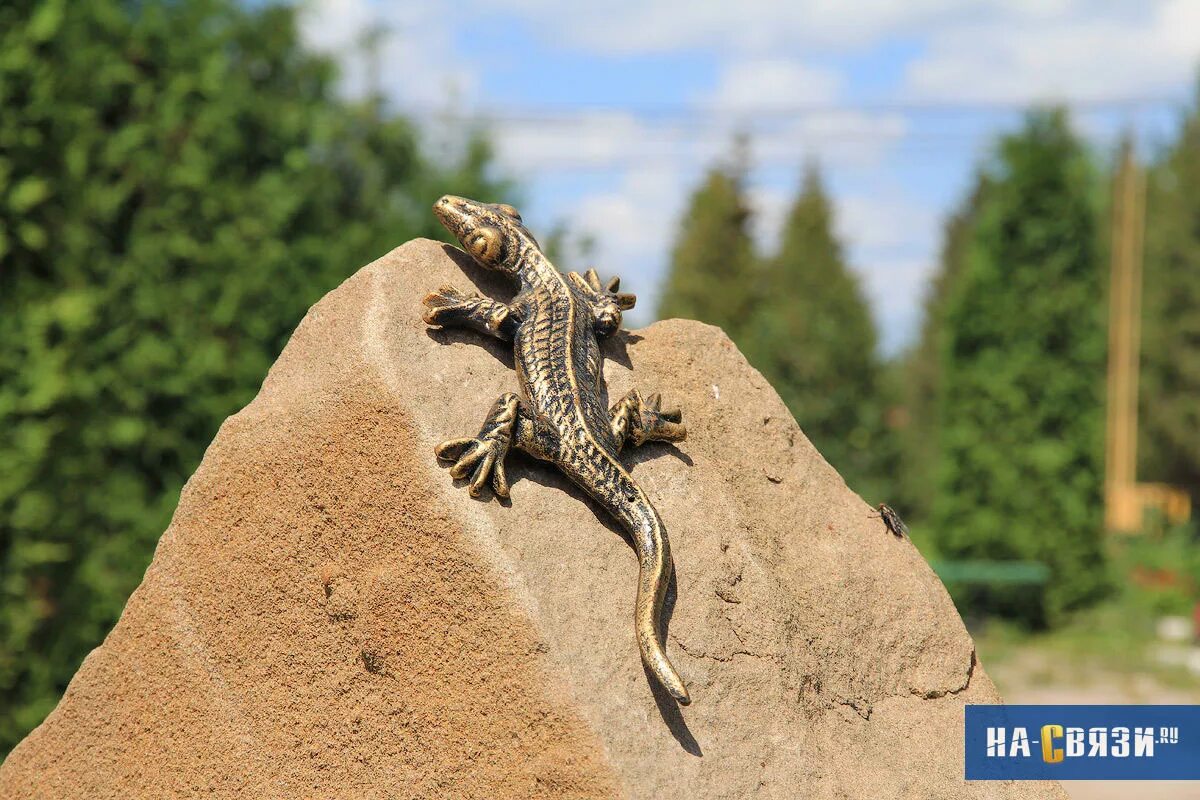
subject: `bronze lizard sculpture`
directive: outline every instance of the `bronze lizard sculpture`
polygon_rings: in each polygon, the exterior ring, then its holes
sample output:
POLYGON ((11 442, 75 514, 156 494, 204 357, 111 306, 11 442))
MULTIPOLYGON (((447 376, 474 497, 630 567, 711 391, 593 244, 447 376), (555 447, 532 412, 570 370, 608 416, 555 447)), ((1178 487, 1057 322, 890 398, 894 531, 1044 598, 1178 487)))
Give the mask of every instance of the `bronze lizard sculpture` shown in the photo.
POLYGON ((477 264, 513 279, 520 288, 511 305, 444 286, 425 297, 423 319, 430 325, 469 327, 513 343, 521 396, 507 392, 495 402, 477 437, 447 440, 436 447, 437 458, 454 462, 450 471, 453 478, 469 478, 469 493, 477 496, 489 478, 496 496, 507 497, 510 489, 503 461, 511 446, 553 464, 620 522, 632 537, 640 565, 635 610, 635 630, 643 662, 659 683, 682 705, 691 701, 687 689, 665 654, 659 635, 659 617, 673 565, 666 533, 654 506, 617 457, 625 443, 640 445, 650 440, 681 441, 687 435, 678 410, 663 411, 657 393, 644 400, 635 389, 609 409, 604 408, 600 392, 601 360, 598 338, 618 331, 623 311, 633 307, 636 297, 619 291, 619 278, 602 286, 594 270, 563 275, 546 257, 514 208, 445 195, 434 204, 435 214, 477 264))

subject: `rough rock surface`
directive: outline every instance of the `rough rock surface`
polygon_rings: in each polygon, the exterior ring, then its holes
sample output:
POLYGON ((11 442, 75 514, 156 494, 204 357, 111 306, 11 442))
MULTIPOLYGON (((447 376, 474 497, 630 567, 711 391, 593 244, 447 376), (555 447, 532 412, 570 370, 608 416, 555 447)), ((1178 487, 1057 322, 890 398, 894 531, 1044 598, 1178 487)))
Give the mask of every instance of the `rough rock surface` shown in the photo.
POLYGON ((670 532, 677 569, 677 596, 669 622, 668 651, 691 689, 695 703, 683 710, 652 690, 639 661, 631 620, 637 559, 617 528, 551 468, 515 455, 511 504, 472 499, 435 463, 431 448, 441 439, 474 433, 493 398, 516 387, 510 352, 476 333, 429 331, 419 318, 420 297, 443 282, 504 294, 459 254, 434 242, 416 240, 363 269, 310 310, 249 407, 227 420, 189 483, 145 577, 108 639, 86 659, 58 707, 0 768, 0 797, 170 797, 174 796, 370 798, 630 797, 635 798, 1062 798, 1057 785, 963 782, 963 704, 998 701, 947 593, 909 541, 895 538, 812 447, 773 390, 717 328, 671 320, 609 342, 605 378, 612 398, 635 386, 683 406, 690 436, 681 446, 651 445, 628 454, 670 532))

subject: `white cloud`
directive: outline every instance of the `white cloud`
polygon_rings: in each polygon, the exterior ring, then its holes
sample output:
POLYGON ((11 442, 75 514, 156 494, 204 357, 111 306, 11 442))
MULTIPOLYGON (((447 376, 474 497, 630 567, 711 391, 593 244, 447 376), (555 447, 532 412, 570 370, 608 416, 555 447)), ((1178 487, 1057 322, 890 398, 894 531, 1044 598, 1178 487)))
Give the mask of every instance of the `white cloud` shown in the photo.
POLYGON ((757 166, 791 170, 814 156, 828 167, 877 165, 892 145, 906 135, 909 125, 902 114, 835 111, 795 118, 757 120, 732 114, 709 119, 701 128, 683 118, 677 120, 646 118, 620 111, 588 111, 555 118, 522 120, 511 119, 488 128, 501 163, 518 173, 573 170, 659 170, 708 164, 726 155, 736 135, 745 133, 750 139, 751 163, 757 166))
POLYGON ((812 157, 831 167, 876 165, 891 146, 906 135, 910 127, 902 113, 866 112, 836 108, 843 81, 839 74, 791 59, 773 59, 738 59, 723 65, 714 86, 675 113, 663 115, 640 115, 624 110, 579 110, 500 119, 490 130, 501 162, 518 173, 554 170, 674 170, 710 164, 726 155, 734 138, 743 134, 750 139, 752 164, 792 170, 812 157), (790 112, 799 108, 808 109, 799 116, 790 112))
MULTIPOLYGON (((734 108, 827 102, 839 96, 841 76, 795 62, 795 54, 834 51, 842 53, 900 36, 925 42, 927 50, 910 64, 905 74, 905 98, 917 101, 1023 102, 1041 98, 1108 100, 1172 88, 1189 79, 1200 50, 1200 4, 1194 0, 886 0, 745 0, 739 3, 695 2, 691 0, 610 0, 606 3, 552 0, 465 0, 458 14, 480 19, 490 14, 521 18, 552 46, 576 47, 607 55, 708 50, 725 61, 724 72, 710 100, 734 108)), ((381 87, 403 102, 438 105, 448 93, 470 100, 478 83, 468 54, 454 52, 451 19, 435 4, 357 0, 306 0, 301 32, 311 47, 341 54, 348 90, 361 95, 371 81, 362 34, 376 25, 386 32, 379 56, 381 87)))
MULTIPOLYGON (((940 212, 899 191, 888 190, 878 194, 853 194, 834 196, 837 229, 852 268, 861 278, 878 326, 884 351, 892 355, 912 339, 919 323, 920 299, 935 264, 940 212)), ((684 174, 664 170, 651 172, 628 171, 616 189, 586 197, 567 215, 573 230, 596 233, 598 249, 593 260, 603 275, 620 274, 627 288, 639 294, 639 306, 632 319, 635 325, 651 319, 660 295, 673 236, 690 187, 684 174)), ((782 222, 794 198, 794 189, 756 184, 749 187, 749 201, 755 213, 754 235, 763 253, 775 250, 782 222)))
POLYGON ((747 200, 753 213, 753 235, 761 251, 767 253, 774 252, 778 246, 780 235, 784 221, 794 199, 794 189, 787 190, 774 186, 758 185, 749 186, 747 200))
POLYGON ((1057 13, 1012 13, 1003 18, 942 26, 931 31, 927 52, 908 66, 905 79, 905 95, 916 101, 973 101, 1023 104, 1033 100, 1110 101, 1157 95, 1186 84, 1200 55, 1200 4, 1192 0, 1122 4, 1106 13, 1089 13, 1086 4, 1059 2, 1057 13))
POLYGON ((863 279, 865 291, 871 306, 874 318, 880 332, 880 344, 884 355, 893 356, 915 339, 920 321, 920 300, 934 268, 934 261, 925 257, 883 258, 857 261, 855 269, 863 279))
MULTIPOLYGON (((519 14, 541 31, 545 39, 608 54, 657 53, 693 48, 715 49, 720 52, 781 53, 797 47, 846 47, 867 44, 887 33, 915 31, 939 15, 960 14, 964 4, 957 0, 858 0, 852 4, 837 0, 743 0, 737 3, 687 0, 610 0, 604 3, 552 0, 481 0, 481 6, 519 14)), ((975 5, 988 7, 1004 5, 1002 0, 989 0, 975 5)))
POLYGON ((363 32, 375 22, 378 14, 376 7, 362 0, 310 0, 302 4, 299 25, 301 38, 313 49, 324 52, 342 53, 356 47, 363 32))
MULTIPOLYGON (((476 0, 478 8, 521 16, 547 43, 609 55, 707 50, 731 63, 749 57, 771 65, 801 53, 834 52, 844 54, 902 36, 928 47, 905 74, 905 99, 911 101, 1027 102, 1032 99, 1061 98, 1107 101, 1172 88, 1188 80, 1200 54, 1200 3, 1195 0, 857 0, 744 0, 738 3, 698 2, 691 0, 614 0, 604 3, 552 0, 476 0)), ((780 96, 763 90, 770 105, 780 96)))
MULTIPOLYGON (((1200 0, 814 0, 744 0, 738 4, 688 0, 610 0, 604 3, 552 0, 463 0, 452 16, 436 4, 381 0, 308 0, 300 31, 310 46, 339 57, 348 95, 363 96, 375 81, 400 109, 478 109, 483 66, 459 48, 456 26, 464 18, 484 25, 503 16, 532 31, 546 49, 584 50, 602 56, 682 53, 707 55, 718 72, 703 94, 679 97, 667 114, 639 114, 621 108, 485 120, 502 168, 538 188, 540 176, 553 176, 557 213, 577 232, 597 235, 597 265, 609 273, 622 273, 631 289, 643 295, 635 318, 648 320, 685 198, 704 167, 727 153, 735 132, 751 135, 751 203, 756 212, 755 238, 771 250, 794 187, 777 188, 809 158, 816 158, 830 175, 857 174, 855 194, 834 193, 839 232, 874 304, 886 348, 896 350, 915 329, 923 287, 936 256, 940 211, 893 187, 867 194, 863 181, 897 169, 913 130, 907 113, 836 107, 861 99, 861 75, 831 69, 884 42, 910 42, 916 52, 900 72, 871 82, 890 94, 871 96, 874 103, 1025 103, 1035 99, 1106 101, 1174 92, 1189 84, 1200 52, 1200 0), (597 193, 563 191, 577 173, 620 175, 616 188, 597 193), (373 78, 362 35, 374 27, 385 29, 373 78)), ((431 129, 430 143, 448 146, 454 129, 431 129)), ((529 88, 530 104, 537 105, 536 87, 529 88)))
POLYGON ((886 354, 895 353, 915 336, 919 320, 920 301, 935 265, 941 217, 938 210, 899 189, 885 188, 870 194, 849 194, 837 198, 837 226, 839 237, 847 247, 848 259, 861 278, 881 334, 881 343, 886 354))
POLYGON ((643 171, 633 170, 625 173, 616 191, 599 193, 585 197, 568 216, 572 229, 596 235, 595 264, 603 276, 621 275, 623 290, 638 294, 638 305, 632 316, 634 324, 653 319, 665 270, 668 248, 682 211, 684 183, 683 176, 671 170, 643 171))
POLYGON ((682 128, 693 137, 707 135, 707 148, 702 141, 696 157, 712 160, 737 132, 751 137, 754 163, 790 169, 813 157, 830 166, 873 164, 909 130, 904 116, 898 113, 858 111, 837 107, 844 91, 844 78, 837 72, 812 66, 790 58, 735 59, 723 65, 714 88, 696 99, 695 106, 707 112, 701 127, 695 124, 682 128))
POLYGON ((436 5, 403 2, 393 3, 376 3, 369 0, 304 0, 299 20, 301 38, 313 50, 333 55, 340 65, 342 89, 349 97, 362 97, 376 88, 398 105, 426 109, 447 107, 447 99, 468 104, 475 98, 478 82, 468 59, 450 56, 454 50, 448 18, 436 5), (371 55, 366 38, 373 29, 380 35, 375 56, 371 55))
MULTIPOLYGON (((828 166, 875 164, 891 142, 903 136, 907 128, 902 116, 839 111, 763 120, 745 118, 739 111, 775 104, 788 107, 835 103, 842 84, 839 75, 787 58, 744 58, 725 65, 713 90, 693 100, 698 113, 710 114, 701 128, 687 118, 646 118, 624 111, 593 110, 567 114, 506 119, 489 127, 500 165, 514 175, 597 170, 619 173, 622 179, 615 190, 585 195, 561 211, 574 232, 596 236, 596 263, 603 272, 623 274, 627 286, 641 295, 634 322, 652 318, 672 236, 687 195, 703 167, 726 155, 736 132, 750 132, 752 163, 760 170, 785 168, 792 174, 808 157, 817 156, 828 166)), ((354 97, 369 90, 368 64, 361 45, 364 32, 378 25, 391 32, 379 54, 381 87, 400 106, 427 107, 443 94, 437 87, 450 83, 466 88, 476 85, 468 70, 440 68, 442 64, 457 64, 444 19, 397 4, 375 4, 365 0, 313 0, 302 18, 302 33, 311 47, 341 56, 345 91, 354 97)), ((769 246, 790 200, 790 193, 752 187, 750 200, 756 211, 755 235, 769 246)))
POLYGON ((850 194, 838 198, 837 211, 837 229, 842 239, 862 252, 894 252, 908 248, 924 249, 935 246, 941 219, 939 212, 902 191, 889 189, 870 194, 850 194))
POLYGON ((761 123, 752 132, 755 158, 760 163, 795 167, 812 157, 825 166, 832 167, 848 166, 859 167, 877 165, 895 143, 904 138, 910 128, 903 114, 888 112, 865 112, 846 110, 831 110, 773 123, 769 120, 761 123))
POLYGON ((779 108, 789 108, 832 103, 838 98, 843 82, 840 75, 830 70, 814 68, 795 60, 782 58, 736 60, 724 68, 714 89, 702 102, 715 110, 732 111, 779 108))
POLYGON ((574 169, 623 168, 631 161, 673 160, 687 143, 687 132, 678 123, 657 123, 645 121, 630 113, 621 111, 585 111, 557 117, 506 120, 490 130, 499 159, 507 166, 519 172, 526 171, 574 169))

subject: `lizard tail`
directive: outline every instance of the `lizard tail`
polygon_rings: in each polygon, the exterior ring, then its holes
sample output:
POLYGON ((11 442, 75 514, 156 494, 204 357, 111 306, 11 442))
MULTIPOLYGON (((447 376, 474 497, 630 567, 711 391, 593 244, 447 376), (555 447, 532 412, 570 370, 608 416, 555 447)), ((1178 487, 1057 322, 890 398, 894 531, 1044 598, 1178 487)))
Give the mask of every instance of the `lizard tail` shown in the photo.
POLYGON ((634 536, 639 562, 639 578, 635 609, 635 621, 636 635, 643 662, 657 680, 678 703, 685 705, 690 704, 690 697, 686 687, 667 657, 660 641, 659 626, 663 602, 672 571, 672 562, 668 541, 656 514, 652 512, 635 527, 634 536))

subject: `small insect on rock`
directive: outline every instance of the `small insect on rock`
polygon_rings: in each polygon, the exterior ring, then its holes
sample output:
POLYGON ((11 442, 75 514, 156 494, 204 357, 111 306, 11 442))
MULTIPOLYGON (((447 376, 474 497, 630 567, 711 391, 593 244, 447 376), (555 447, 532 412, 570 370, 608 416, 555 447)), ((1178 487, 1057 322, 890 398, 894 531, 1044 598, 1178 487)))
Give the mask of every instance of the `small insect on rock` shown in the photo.
POLYGON ((886 504, 880 503, 877 507, 878 515, 884 522, 889 531, 898 537, 902 538, 909 532, 907 526, 895 510, 886 504))

